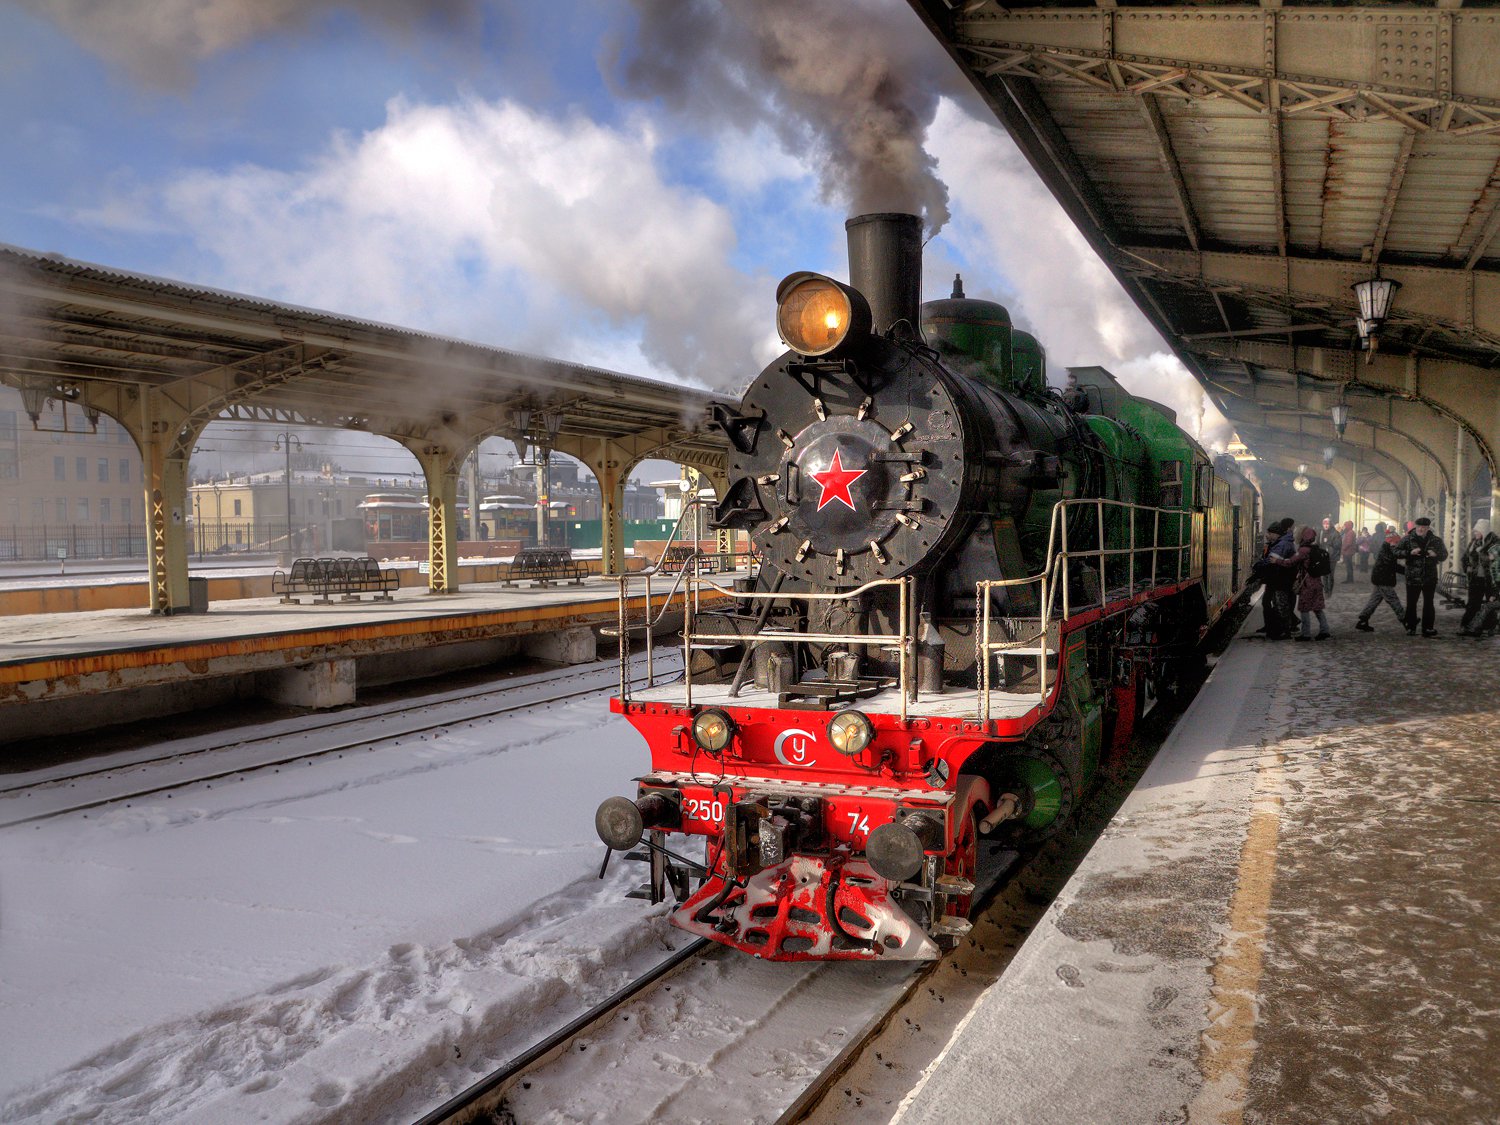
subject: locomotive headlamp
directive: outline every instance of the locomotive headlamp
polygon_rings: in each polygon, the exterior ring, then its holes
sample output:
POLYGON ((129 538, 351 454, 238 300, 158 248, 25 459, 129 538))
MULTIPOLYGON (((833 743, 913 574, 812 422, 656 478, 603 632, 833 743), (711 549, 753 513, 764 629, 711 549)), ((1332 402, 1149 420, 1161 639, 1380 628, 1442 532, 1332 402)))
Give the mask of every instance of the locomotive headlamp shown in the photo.
POLYGON ((871 316, 868 304, 858 291, 822 275, 800 272, 789 276, 777 287, 777 325, 781 338, 796 352, 809 356, 825 355, 835 350, 851 337, 858 339, 870 333, 871 316))
POLYGON ((872 742, 874 731, 869 718, 859 711, 847 710, 839 713, 829 722, 827 730, 830 743, 840 753, 852 757, 862 752, 872 742))
POLYGON ((692 738, 698 747, 709 754, 720 754, 730 743, 734 730, 733 722, 725 712, 715 709, 710 709, 697 713, 691 727, 692 738))

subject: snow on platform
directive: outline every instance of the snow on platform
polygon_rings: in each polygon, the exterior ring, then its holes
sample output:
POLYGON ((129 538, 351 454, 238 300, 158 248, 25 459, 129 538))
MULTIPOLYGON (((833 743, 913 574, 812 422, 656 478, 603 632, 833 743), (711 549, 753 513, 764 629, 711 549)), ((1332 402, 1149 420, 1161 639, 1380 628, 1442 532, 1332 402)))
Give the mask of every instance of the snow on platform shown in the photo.
POLYGON ((998 982, 984 994, 896 1114, 902 1123, 1259 1122, 1409 1121, 1492 1122, 1500 1119, 1500 914, 1500 840, 1493 827, 1500 790, 1500 639, 1458 639, 1456 613, 1442 614, 1438 640, 1407 636, 1382 609, 1373 636, 1352 630, 1367 584, 1337 589, 1329 609, 1336 637, 1324 643, 1267 642, 1246 632, 1232 644, 1134 792, 998 982))

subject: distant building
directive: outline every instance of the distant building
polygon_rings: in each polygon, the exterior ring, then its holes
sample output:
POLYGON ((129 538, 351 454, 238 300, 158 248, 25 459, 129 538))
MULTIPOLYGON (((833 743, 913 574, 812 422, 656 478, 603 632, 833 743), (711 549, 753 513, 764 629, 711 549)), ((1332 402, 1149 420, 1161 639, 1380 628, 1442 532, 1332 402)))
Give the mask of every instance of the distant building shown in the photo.
POLYGON ((359 506, 367 495, 379 491, 404 491, 419 499, 425 494, 421 486, 400 488, 392 478, 360 477, 293 468, 289 493, 285 471, 233 475, 221 480, 193 482, 188 489, 189 506, 190 550, 195 554, 250 551, 318 555, 335 551, 364 553, 366 534, 364 515, 359 506))
POLYGON ((0 559, 56 559, 62 551, 68 558, 145 557, 145 515, 144 486, 140 456, 130 435, 109 417, 99 416, 95 432, 79 407, 52 402, 40 417, 39 428, 34 430, 17 391, 0 386, 0 559))

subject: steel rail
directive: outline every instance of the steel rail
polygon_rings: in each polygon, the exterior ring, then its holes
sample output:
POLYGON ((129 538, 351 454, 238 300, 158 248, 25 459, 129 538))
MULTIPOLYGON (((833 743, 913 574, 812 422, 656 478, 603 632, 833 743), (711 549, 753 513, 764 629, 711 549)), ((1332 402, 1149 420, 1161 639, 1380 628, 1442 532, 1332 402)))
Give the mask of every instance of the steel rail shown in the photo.
MULTIPOLYGON (((199 784, 247 774, 357 749, 372 749, 377 745, 413 735, 456 726, 525 709, 579 698, 577 690, 516 703, 496 709, 390 732, 383 732, 376 736, 254 764, 231 768, 78 804, 13 820, 0 821, 0 830, 36 823, 105 806, 170 792, 199 784)), ((607 684, 596 690, 607 691, 614 685, 607 684)), ((158 763, 172 758, 154 759, 158 763)))
MULTIPOLYGON (((918 992, 954 954, 951 950, 913 973, 894 1000, 882 1011, 873 1016, 844 1046, 776 1120, 774 1125, 794 1125, 807 1117, 845 1074, 863 1051, 884 1031, 918 992)), ((1011 852, 1003 864, 988 877, 984 886, 975 893, 969 916, 977 917, 991 906, 1002 889, 1018 874, 1030 857, 1029 853, 1011 852)))
POLYGON ((508 1062, 503 1066, 420 1118, 414 1125, 462 1125, 497 1107, 506 1091, 525 1073, 557 1056, 579 1037, 600 1024, 628 1001, 702 952, 725 951, 727 947, 699 937, 674 953, 668 958, 508 1062))

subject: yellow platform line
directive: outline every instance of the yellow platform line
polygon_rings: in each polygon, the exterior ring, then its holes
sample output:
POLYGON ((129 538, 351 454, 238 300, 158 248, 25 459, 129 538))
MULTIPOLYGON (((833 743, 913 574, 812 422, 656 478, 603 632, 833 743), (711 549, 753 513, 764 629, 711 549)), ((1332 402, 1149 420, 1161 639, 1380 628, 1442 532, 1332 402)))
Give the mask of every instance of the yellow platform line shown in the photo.
POLYGON ((1209 1024, 1201 1036, 1199 1068, 1205 1083, 1189 1107, 1189 1121, 1221 1125, 1242 1125, 1250 1071, 1257 1047, 1256 1032, 1259 994, 1270 904, 1274 885, 1282 806, 1281 781, 1284 753, 1262 746, 1252 798, 1251 818, 1239 861, 1237 886, 1229 908, 1229 933, 1213 966, 1209 1024))

